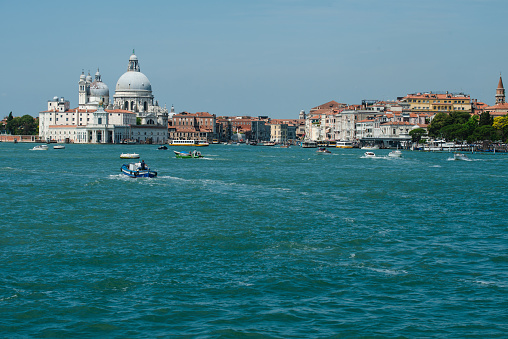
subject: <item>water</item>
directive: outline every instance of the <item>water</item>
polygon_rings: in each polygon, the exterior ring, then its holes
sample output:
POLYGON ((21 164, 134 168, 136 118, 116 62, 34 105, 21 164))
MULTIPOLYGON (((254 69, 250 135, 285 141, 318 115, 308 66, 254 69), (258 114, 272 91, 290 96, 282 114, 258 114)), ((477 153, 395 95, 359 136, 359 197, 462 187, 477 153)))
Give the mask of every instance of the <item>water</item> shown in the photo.
MULTIPOLYGON (((248 337, 298 338, 309 337, 505 337, 508 330, 508 219, 506 215, 508 178, 508 154, 469 155, 470 161, 450 161, 450 153, 403 152, 403 159, 364 159, 362 150, 333 150, 333 154, 316 154, 315 149, 214 145, 201 149, 204 159, 175 159, 173 152, 157 150, 157 145, 68 145, 65 150, 29 151, 30 145, 0 143, 0 208, 2 212, 0 247, 0 337, 23 337, 248 337), (160 175, 153 179, 131 179, 120 174, 120 152, 137 152, 160 175)), ((387 155, 388 151, 378 150, 377 156, 387 155)))

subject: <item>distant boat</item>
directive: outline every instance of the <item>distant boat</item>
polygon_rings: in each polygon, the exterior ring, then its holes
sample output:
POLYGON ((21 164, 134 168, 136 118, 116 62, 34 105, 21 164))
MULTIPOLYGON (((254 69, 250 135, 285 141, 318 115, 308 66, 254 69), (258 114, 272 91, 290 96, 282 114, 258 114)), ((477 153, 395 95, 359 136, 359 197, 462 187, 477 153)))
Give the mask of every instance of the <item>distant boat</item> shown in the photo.
POLYGON ((366 145, 362 147, 361 148, 361 149, 368 150, 374 150, 379 149, 379 146, 377 145, 366 145))
POLYGON ((395 151, 391 151, 388 155, 390 157, 402 157, 402 152, 398 150, 393 150, 395 151))
POLYGON ((173 141, 169 141, 169 145, 172 146, 191 146, 198 147, 205 146, 209 146, 209 143, 205 140, 171 140, 173 141))
POLYGON ((326 153, 324 154, 328 153, 331 153, 331 151, 330 151, 324 147, 321 147, 315 152, 320 153, 326 153))
POLYGON ((317 142, 313 141, 304 141, 301 143, 301 147, 304 148, 317 148, 318 146, 317 147, 317 142))
POLYGON ((152 178, 157 176, 157 172, 156 171, 152 171, 143 163, 145 162, 139 162, 141 163, 137 163, 123 164, 121 167, 121 172, 126 175, 133 178, 144 177, 152 178))
POLYGON ((353 143, 350 141, 339 141, 337 142, 335 147, 340 148, 353 148, 353 143))
POLYGON ((158 148, 158 150, 167 150, 168 148, 168 147, 164 145, 160 145, 158 148))
POLYGON ((454 153, 454 158, 452 159, 457 160, 469 161, 469 159, 465 154, 459 153, 454 153))
POLYGON ((136 159, 140 157, 139 154, 135 153, 122 153, 120 156, 120 158, 125 159, 136 159))
POLYGON ((65 149, 65 145, 56 145, 52 147, 54 148, 52 149, 65 149))
POLYGON ((182 152, 174 151, 176 157, 179 158, 201 158, 203 157, 199 151, 194 150, 193 152, 182 152))
POLYGON ((376 157, 375 153, 370 151, 368 151, 364 153, 364 156, 367 158, 371 158, 376 157))
POLYGON ((48 145, 44 144, 40 144, 42 145, 38 145, 32 148, 31 150, 48 150, 48 145))

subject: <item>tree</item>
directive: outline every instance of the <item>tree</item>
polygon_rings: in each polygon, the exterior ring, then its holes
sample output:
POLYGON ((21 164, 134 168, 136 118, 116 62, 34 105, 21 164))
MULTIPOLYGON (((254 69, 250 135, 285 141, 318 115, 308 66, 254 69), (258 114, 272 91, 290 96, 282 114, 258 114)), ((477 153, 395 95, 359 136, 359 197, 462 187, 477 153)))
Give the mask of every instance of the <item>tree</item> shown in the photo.
POLYGON ((22 117, 16 117, 7 122, 7 129, 9 133, 16 135, 34 135, 38 134, 38 119, 34 119, 31 115, 25 115, 22 117))
POLYGON ((439 137, 440 135, 440 131, 444 126, 448 125, 449 117, 446 113, 445 113, 440 112, 435 115, 428 128, 428 132, 429 136, 434 137, 439 137))
POLYGON ((142 121, 143 120, 139 117, 136 117, 136 125, 141 125, 142 121))
POLYGON ((418 144, 421 140, 421 138, 427 134, 426 130, 423 128, 418 128, 411 130, 409 133, 412 139, 412 142, 416 142, 418 144))
POLYGON ((483 112, 480 116, 479 122, 479 126, 492 126, 493 122, 493 118, 491 116, 489 112, 483 112))
POLYGON ((495 117, 493 122, 493 126, 501 135, 502 141, 507 140, 508 136, 508 113, 507 115, 498 117, 495 117))

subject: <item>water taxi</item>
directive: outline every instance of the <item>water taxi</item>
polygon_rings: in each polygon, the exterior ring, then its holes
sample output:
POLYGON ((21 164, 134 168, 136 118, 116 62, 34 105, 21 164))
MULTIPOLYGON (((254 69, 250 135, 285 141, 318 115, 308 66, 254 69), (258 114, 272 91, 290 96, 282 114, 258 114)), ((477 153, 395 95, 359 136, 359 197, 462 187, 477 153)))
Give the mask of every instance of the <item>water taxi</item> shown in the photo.
POLYGON ((128 176, 133 178, 144 177, 152 178, 157 176, 157 172, 151 170, 145 165, 144 161, 136 163, 124 164, 123 164, 120 169, 122 173, 128 176))
POLYGON ((331 151, 330 151, 324 147, 321 147, 315 152, 320 153, 326 153, 324 154, 328 153, 331 153, 331 151))
POLYGON ((353 143, 350 141, 339 141, 337 142, 335 147, 340 148, 353 148, 353 143))
POLYGON ((370 151, 368 151, 364 153, 364 157, 368 158, 372 158, 376 157, 375 153, 370 151))
POLYGON ((389 152, 388 156, 391 157, 402 157, 402 152, 399 150, 395 150, 390 152, 389 152))
POLYGON ((169 145, 172 146, 191 146, 198 147, 205 146, 209 146, 209 143, 205 140, 171 140, 173 141, 169 141, 169 145))
POLYGON ((201 158, 203 157, 201 153, 198 151, 194 150, 193 152, 182 152, 174 151, 176 158, 201 158))
POLYGON ((48 145, 44 144, 40 144, 42 145, 38 145, 32 148, 31 150, 48 150, 48 145))
POLYGON ((65 145, 56 145, 52 147, 54 148, 52 149, 65 149, 65 145))

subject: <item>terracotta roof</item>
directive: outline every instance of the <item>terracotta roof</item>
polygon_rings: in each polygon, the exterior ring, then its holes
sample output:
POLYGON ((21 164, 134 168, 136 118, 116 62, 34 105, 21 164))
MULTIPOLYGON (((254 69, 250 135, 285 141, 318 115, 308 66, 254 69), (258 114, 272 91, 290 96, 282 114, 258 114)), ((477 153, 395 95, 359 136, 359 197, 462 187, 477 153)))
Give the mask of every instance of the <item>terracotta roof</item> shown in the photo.
POLYGON ((414 125, 416 124, 408 122, 400 121, 390 121, 388 122, 380 124, 383 125, 414 125))

